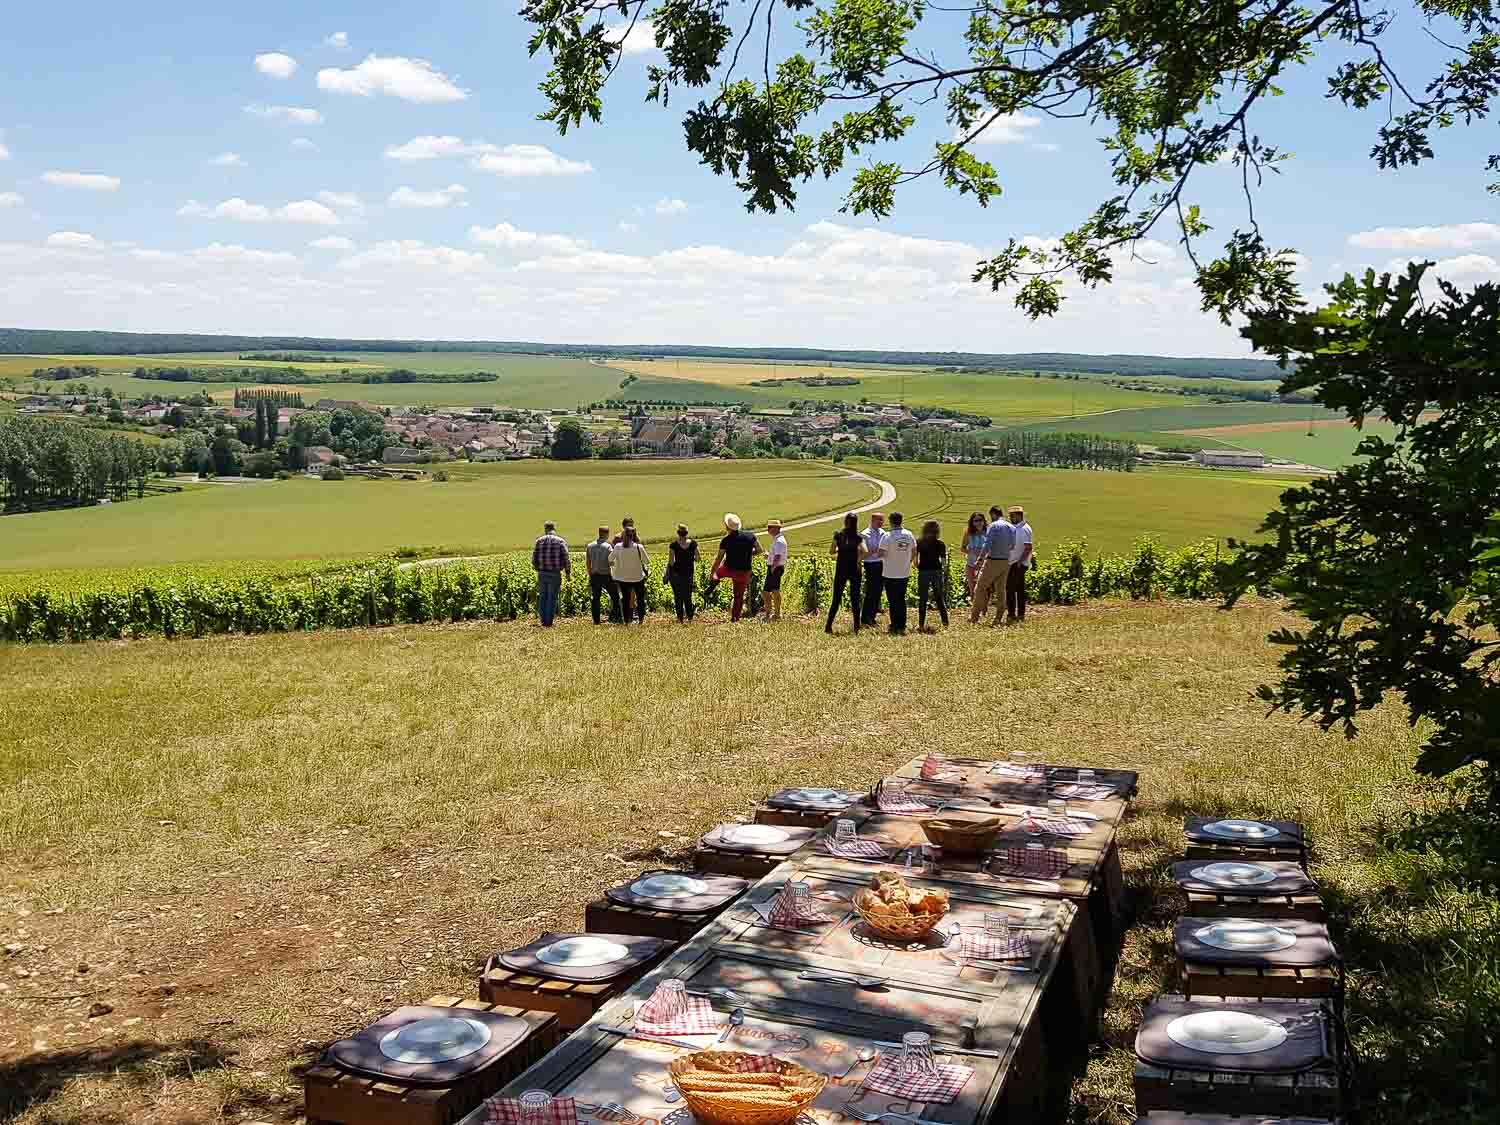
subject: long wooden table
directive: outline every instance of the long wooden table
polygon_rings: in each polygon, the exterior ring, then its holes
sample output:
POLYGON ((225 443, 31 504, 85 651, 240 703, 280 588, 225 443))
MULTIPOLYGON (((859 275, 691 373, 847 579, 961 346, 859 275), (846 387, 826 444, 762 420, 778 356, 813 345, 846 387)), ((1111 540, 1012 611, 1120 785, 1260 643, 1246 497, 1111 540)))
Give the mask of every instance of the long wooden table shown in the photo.
MULTIPOLYGON (((1008 969, 961 964, 936 936, 906 947, 885 942, 866 929, 853 912, 850 898, 880 866, 826 856, 816 840, 762 879, 751 892, 504 1090, 508 1097, 538 1087, 599 1108, 615 1102, 643 1125, 692 1125, 690 1116, 676 1098, 666 1069, 685 1048, 613 1034, 630 1027, 634 1006, 649 997, 661 979, 684 978, 690 991, 709 996, 723 1027, 734 1008, 744 1009, 744 1023, 729 1034, 725 1047, 788 1057, 832 1076, 810 1115, 818 1125, 847 1120, 844 1107, 912 1112, 948 1125, 975 1125, 992 1120, 1024 1122, 1042 1118, 1066 1091, 1049 1081, 1048 1050, 1076 1027, 1086 992, 1078 978, 1078 934, 1094 932, 1085 910, 1124 807, 1123 798, 1107 819, 1094 802, 1087 807, 1102 816, 1078 846, 1078 866, 1052 895, 950 863, 909 883, 948 889, 952 907, 942 926, 978 926, 986 912, 1003 910, 1032 941, 1031 958, 1008 969), (881 1050, 912 1030, 928 1031, 938 1044, 983 1055, 944 1054, 939 1061, 971 1065, 976 1072, 952 1103, 922 1105, 861 1088, 873 1063, 859 1061, 860 1049, 881 1050), (771 928, 756 910, 792 879, 805 881, 833 921, 802 932, 771 928), (822 969, 883 978, 876 989, 802 978, 801 974, 822 969), (1050 1027, 1043 1007, 1070 1018, 1073 1027, 1050 1027)), ((886 816, 864 809, 862 835, 878 832, 894 839, 922 836, 916 820, 886 816)), ((600 1108, 580 1111, 580 1118, 618 1123, 622 1115, 600 1108)), ((716 1036, 683 1036, 687 1042, 712 1047, 716 1036)), ((973 795, 980 795, 989 782, 976 776, 973 795)), ((464 1125, 477 1125, 483 1114, 475 1112, 464 1125)))

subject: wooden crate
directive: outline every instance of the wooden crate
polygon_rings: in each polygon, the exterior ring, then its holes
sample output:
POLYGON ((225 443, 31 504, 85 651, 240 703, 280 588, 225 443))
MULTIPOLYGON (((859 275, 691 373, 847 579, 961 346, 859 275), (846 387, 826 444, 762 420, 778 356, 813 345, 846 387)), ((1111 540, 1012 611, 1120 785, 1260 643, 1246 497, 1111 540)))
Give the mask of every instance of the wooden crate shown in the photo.
POLYGON ((1265 968, 1178 960, 1178 970, 1186 996, 1242 997, 1270 999, 1326 999, 1335 997, 1338 990, 1338 973, 1334 966, 1291 968, 1265 968))
POLYGON ((1179 1110, 1183 1112, 1333 1118, 1341 1111, 1339 1082, 1333 1064, 1295 1075, 1250 1075, 1233 1073, 1171 1070, 1136 1061, 1134 1080, 1136 1110, 1143 1113, 1153 1110, 1179 1110))
POLYGON ((576 982, 559 980, 513 970, 506 967, 492 954, 478 979, 479 997, 487 1003, 505 1005, 535 1011, 556 1012, 562 1031, 570 1032, 585 1024, 605 1002, 624 991, 658 964, 675 949, 675 945, 667 945, 655 956, 617 978, 602 982, 576 982))
POLYGON ((426 1005, 492 1012, 525 1020, 533 1029, 524 1041, 479 1071, 448 1087, 419 1087, 381 1081, 349 1073, 322 1061, 307 1070, 304 1079, 307 1125, 452 1125, 552 1050, 563 1038, 556 1014, 548 1011, 534 1011, 441 995, 425 1001, 426 1005))
POLYGON ((1273 919, 1290 918, 1319 922, 1326 921, 1327 915, 1321 899, 1313 890, 1305 893, 1294 895, 1251 897, 1188 892, 1186 914, 1195 917, 1232 917, 1273 919))
POLYGON ((679 943, 687 941, 704 928, 737 900, 737 896, 713 911, 698 913, 686 913, 654 910, 642 907, 624 905, 605 898, 589 903, 585 911, 585 931, 592 934, 622 934, 655 937, 679 943))
POLYGON ((1265 846, 1234 844, 1211 844, 1190 840, 1185 847, 1184 858, 1217 861, 1264 862, 1271 861, 1290 861, 1306 867, 1307 857, 1305 849, 1295 844, 1275 846, 1265 846))
POLYGON ((694 851, 694 867, 698 871, 707 873, 741 877, 758 880, 772 871, 789 857, 782 855, 772 855, 758 852, 723 849, 700 843, 694 851))
POLYGON ((785 809, 760 803, 755 810, 753 818, 754 823, 768 825, 820 829, 846 814, 837 810, 823 811, 785 809))

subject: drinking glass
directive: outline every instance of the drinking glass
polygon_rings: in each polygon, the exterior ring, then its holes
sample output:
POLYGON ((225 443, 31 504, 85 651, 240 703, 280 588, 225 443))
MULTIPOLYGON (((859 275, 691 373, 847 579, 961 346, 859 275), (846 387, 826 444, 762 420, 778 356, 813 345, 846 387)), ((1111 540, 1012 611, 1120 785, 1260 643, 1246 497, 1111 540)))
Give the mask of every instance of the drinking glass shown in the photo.
POLYGON ((1085 786, 1093 785, 1096 781, 1096 772, 1090 768, 1080 768, 1077 772, 1077 780, 1080 785, 1085 786))
POLYGON ((907 1032, 902 1039, 903 1047, 900 1070, 903 1075, 913 1077, 936 1078, 938 1073, 930 1035, 924 1032, 907 1032))
POLYGON ((686 982, 679 978, 668 978, 659 984, 657 994, 662 1006, 662 1013, 658 1018, 658 1022, 666 1023, 681 1017, 687 1010, 686 982))
POLYGON ((1047 806, 1048 812, 1050 816, 1058 818, 1065 818, 1067 814, 1067 806, 1065 800, 1057 798, 1048 799, 1047 806))
POLYGON ((811 893, 809 885, 806 881, 789 881, 786 885, 787 891, 793 901, 806 901, 811 898, 811 893))
POLYGON ((988 936, 1004 941, 1008 940, 1010 936, 1010 915, 1005 911, 986 912, 983 917, 984 931, 988 936))
POLYGON ((852 841, 856 836, 857 826, 855 820, 848 818, 838 818, 835 822, 835 842, 840 843, 846 843, 852 841))
POLYGON ((905 857, 905 871, 907 875, 919 875, 928 871, 927 850, 926 845, 916 844, 907 849, 905 857))
POLYGON ((546 1120, 547 1112, 553 1101, 553 1096, 545 1090, 534 1089, 522 1093, 519 1099, 520 1117, 523 1122, 538 1123, 546 1120))

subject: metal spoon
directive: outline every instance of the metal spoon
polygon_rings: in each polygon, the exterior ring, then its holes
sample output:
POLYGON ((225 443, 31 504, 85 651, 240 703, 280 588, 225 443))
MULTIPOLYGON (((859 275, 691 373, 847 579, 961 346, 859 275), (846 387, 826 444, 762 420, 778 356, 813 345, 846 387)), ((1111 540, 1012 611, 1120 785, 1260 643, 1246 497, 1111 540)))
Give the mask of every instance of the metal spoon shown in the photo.
POLYGON ((745 1016, 743 1008, 735 1008, 730 1014, 723 1030, 715 1043, 723 1043, 728 1039, 735 1029, 744 1023, 745 1016))
POLYGON ((857 1066, 873 1061, 880 1054, 875 1049, 866 1047, 858 1051, 853 1062, 851 1062, 844 1072, 837 1076, 842 1079, 848 1077, 857 1066))

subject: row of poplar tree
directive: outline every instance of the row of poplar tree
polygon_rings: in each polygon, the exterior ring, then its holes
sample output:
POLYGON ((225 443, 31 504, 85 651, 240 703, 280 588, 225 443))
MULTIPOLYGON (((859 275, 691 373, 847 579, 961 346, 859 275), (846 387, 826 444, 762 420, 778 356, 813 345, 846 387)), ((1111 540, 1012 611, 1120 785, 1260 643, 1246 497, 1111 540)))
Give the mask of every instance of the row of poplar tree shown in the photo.
POLYGON ((142 440, 115 432, 94 429, 78 423, 26 418, 0 418, 0 502, 7 508, 78 505, 105 499, 123 499, 133 488, 138 496, 143 494, 148 477, 157 467, 156 449, 142 440))

